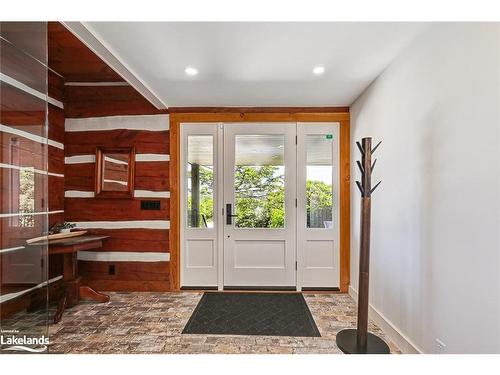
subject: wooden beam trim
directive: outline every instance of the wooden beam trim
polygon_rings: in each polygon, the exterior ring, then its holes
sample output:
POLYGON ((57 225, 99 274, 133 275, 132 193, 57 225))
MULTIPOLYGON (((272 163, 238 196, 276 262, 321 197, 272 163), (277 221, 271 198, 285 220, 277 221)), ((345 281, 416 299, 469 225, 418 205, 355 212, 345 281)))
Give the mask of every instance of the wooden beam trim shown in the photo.
POLYGON ((170 113, 201 113, 205 114, 212 113, 216 114, 235 113, 287 113, 291 114, 302 113, 349 113, 349 107, 342 107, 169 107, 168 109, 170 113))

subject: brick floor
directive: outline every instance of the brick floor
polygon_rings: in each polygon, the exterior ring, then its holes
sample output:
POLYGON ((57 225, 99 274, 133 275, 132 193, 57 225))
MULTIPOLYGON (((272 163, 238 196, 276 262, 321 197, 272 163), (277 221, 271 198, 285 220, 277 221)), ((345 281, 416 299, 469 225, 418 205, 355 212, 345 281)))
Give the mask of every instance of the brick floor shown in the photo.
MULTIPOLYGON (((289 354, 296 353, 341 353, 335 342, 336 333, 342 329, 355 327, 356 319, 356 306, 350 296, 342 294, 304 294, 305 298, 321 334, 321 337, 238 336, 230 335, 186 335, 180 334, 201 297, 201 293, 186 292, 178 293, 126 292, 128 293, 111 293, 111 302, 102 304, 94 303, 82 303, 67 310, 58 324, 51 324, 49 328, 50 346, 49 353, 228 353, 285 353, 289 354)), ((7 321, 2 322, 2 326, 12 328, 26 321, 26 313, 21 313, 7 321)), ((369 330, 384 338, 390 346, 393 353, 399 353, 398 348, 386 339, 384 334, 377 326, 370 322, 369 330)))

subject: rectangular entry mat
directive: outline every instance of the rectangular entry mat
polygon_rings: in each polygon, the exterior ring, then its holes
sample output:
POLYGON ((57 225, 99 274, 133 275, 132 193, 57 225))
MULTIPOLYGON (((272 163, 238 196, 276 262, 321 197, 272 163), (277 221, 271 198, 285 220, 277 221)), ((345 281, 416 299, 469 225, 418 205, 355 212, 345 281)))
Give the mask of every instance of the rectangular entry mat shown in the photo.
POLYGON ((182 334, 206 334, 283 336, 316 337, 321 336, 304 298, 301 293, 229 293, 204 293, 183 331, 182 334))

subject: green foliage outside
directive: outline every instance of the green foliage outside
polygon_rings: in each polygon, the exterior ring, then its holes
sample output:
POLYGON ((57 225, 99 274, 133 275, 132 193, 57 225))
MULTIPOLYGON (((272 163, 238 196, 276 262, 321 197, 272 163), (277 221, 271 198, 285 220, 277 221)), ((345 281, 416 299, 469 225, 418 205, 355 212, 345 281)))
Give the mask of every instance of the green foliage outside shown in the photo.
MULTIPOLYGON (((284 199, 284 177, 278 166, 236 166, 235 171, 235 182, 236 226, 243 228, 283 228, 285 224, 284 199)), ((307 181, 307 207, 309 227, 323 227, 323 220, 331 220, 332 204, 332 186, 320 181, 307 181)), ((204 216, 210 227, 213 222, 213 169, 200 166, 200 226, 204 226, 201 217, 204 216)), ((191 198, 189 194, 188 199, 188 210, 191 211, 191 198)))
MULTIPOLYGON (((19 212, 24 214, 28 213, 32 213, 36 210, 34 208, 35 202, 34 196, 35 194, 35 181, 34 168, 21 168, 19 174, 19 212)), ((22 227, 30 227, 34 226, 34 215, 21 215, 20 218, 19 225, 22 227)))

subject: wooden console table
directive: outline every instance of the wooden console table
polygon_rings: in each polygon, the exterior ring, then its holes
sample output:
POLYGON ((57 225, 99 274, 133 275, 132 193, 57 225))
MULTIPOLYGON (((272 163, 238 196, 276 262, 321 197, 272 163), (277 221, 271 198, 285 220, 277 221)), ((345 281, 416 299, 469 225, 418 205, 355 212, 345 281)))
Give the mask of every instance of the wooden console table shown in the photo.
MULTIPOLYGON (((102 247, 102 241, 110 236, 94 235, 82 235, 82 236, 66 238, 65 239, 53 240, 48 243, 48 251, 49 255, 63 254, 63 281, 64 291, 59 301, 58 308, 54 316, 54 324, 59 322, 66 307, 70 307, 79 303, 80 299, 86 299, 101 302, 109 302, 109 296, 94 290, 89 286, 81 284, 81 278, 78 274, 78 260, 77 255, 78 251, 97 249, 102 247)), ((33 243, 33 245, 39 245, 42 243, 33 243)))

